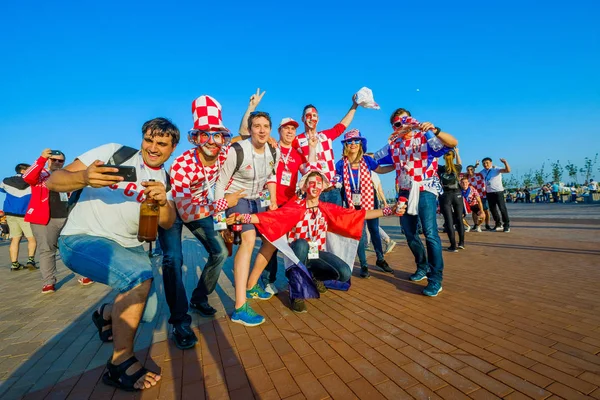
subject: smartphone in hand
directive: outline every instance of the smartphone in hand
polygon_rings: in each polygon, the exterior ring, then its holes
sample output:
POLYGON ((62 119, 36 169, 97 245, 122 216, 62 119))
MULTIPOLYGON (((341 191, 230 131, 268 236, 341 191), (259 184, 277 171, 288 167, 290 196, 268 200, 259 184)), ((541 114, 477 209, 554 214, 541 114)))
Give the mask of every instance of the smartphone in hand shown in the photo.
POLYGON ((136 182, 137 180, 136 168, 133 166, 123 166, 111 165, 107 164, 102 166, 104 167, 115 168, 119 170, 118 172, 109 172, 103 173, 107 175, 118 176, 123 177, 125 182, 136 182))

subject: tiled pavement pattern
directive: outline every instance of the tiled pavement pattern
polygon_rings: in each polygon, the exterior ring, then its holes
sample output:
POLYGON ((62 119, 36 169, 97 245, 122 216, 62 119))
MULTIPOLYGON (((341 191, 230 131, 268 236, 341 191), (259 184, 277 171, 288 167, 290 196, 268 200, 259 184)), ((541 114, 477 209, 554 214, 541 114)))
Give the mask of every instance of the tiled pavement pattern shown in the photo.
MULTIPOLYGON (((387 259, 395 270, 394 276, 372 270, 372 278, 366 281, 354 276, 350 292, 328 292, 319 300, 310 300, 308 314, 297 315, 289 310, 286 295, 253 304, 269 321, 253 329, 230 323, 224 314, 231 311, 233 294, 231 266, 229 262, 210 303, 220 308, 216 319, 204 319, 194 315, 195 330, 201 341, 194 350, 180 351, 166 340, 168 311, 163 299, 159 316, 153 323, 141 325, 136 344, 139 357, 155 368, 161 368, 163 379, 157 387, 135 394, 115 391, 99 381, 112 346, 100 343, 90 317, 91 311, 114 294, 98 284, 83 288, 62 264, 59 269, 60 287, 56 294, 42 295, 39 272, 8 271, 8 246, 0 244, 0 289, 0 399, 128 399, 132 398, 151 399, 304 399, 402 399, 587 398, 600 399, 600 229, 599 208, 589 208, 591 219, 568 219, 582 210, 561 204, 563 220, 543 219, 545 205, 535 205, 536 218, 513 220, 512 233, 467 233, 467 249, 457 254, 445 253, 444 291, 436 298, 427 298, 419 294, 424 282, 412 283, 406 280, 415 267, 406 244, 402 241, 387 259)), ((184 243, 187 289, 191 292, 206 254, 188 233, 184 243)), ((395 239, 402 239, 396 221, 389 218, 386 229, 395 239)))

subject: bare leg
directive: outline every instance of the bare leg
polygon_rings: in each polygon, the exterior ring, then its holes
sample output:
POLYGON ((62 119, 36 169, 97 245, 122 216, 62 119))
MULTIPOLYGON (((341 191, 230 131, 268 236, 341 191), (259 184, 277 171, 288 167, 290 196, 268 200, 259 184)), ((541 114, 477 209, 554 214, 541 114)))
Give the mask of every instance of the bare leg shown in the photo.
POLYGON ((235 300, 235 309, 242 307, 246 302, 246 289, 248 278, 252 253, 255 244, 256 236, 256 231, 254 229, 242 232, 242 241, 236 253, 234 260, 234 271, 235 293, 236 293, 235 300))
POLYGON ((21 237, 15 238, 17 237, 13 237, 10 244, 9 251, 11 262, 18 262, 19 245, 21 238, 21 237))
MULTIPOLYGON (((151 285, 153 280, 148 280, 125 293, 120 293, 115 299, 112 309, 112 318, 113 340, 114 347, 112 359, 112 364, 117 365, 125 361, 134 355, 133 349, 135 335, 140 322, 151 285)), ((150 372, 148 372, 136 382, 135 387, 139 389, 149 388, 155 385, 161 379, 160 375, 150 372)), ((141 368, 141 363, 135 363, 126 372, 129 376, 141 368)))
POLYGON ((30 257, 34 257, 35 255, 36 248, 37 244, 35 237, 31 236, 33 237, 30 237, 26 238, 28 242, 28 256, 30 257))
POLYGON ((259 253, 256 257, 255 262, 246 287, 248 290, 255 286, 260 278, 261 275, 268 263, 276 249, 269 241, 263 240, 259 253))

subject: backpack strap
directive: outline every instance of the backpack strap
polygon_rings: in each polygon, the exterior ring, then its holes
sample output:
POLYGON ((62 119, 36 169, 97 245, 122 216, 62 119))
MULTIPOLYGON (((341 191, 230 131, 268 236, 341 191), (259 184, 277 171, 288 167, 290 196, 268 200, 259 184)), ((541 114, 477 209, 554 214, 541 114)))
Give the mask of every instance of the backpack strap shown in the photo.
POLYGON ((166 193, 168 194, 171 190, 170 174, 169 173, 163 165, 163 169, 165 172, 166 178, 165 183, 166 193))
POLYGON ((271 153, 273 162, 272 173, 272 175, 275 175, 276 173, 275 169, 276 165, 277 158, 276 157, 276 148, 271 146, 268 142, 267 145, 271 153))
MULTIPOLYGON (((132 147, 126 146, 122 146, 116 151, 115 151, 108 161, 108 164, 119 166, 131 158, 140 151, 132 147)), ((75 206, 79 199, 84 188, 72 192, 68 202, 68 212, 70 213, 75 206)), ((170 190, 170 180, 167 172, 167 190, 170 190)))
POLYGON ((243 150, 239 142, 236 142, 231 145, 235 150, 236 154, 236 165, 232 174, 232 176, 239 170, 243 162, 244 157, 243 150))
POLYGON ((108 163, 110 164, 119 166, 139 152, 139 150, 132 147, 127 146, 123 146, 117 150, 110 158, 108 163))

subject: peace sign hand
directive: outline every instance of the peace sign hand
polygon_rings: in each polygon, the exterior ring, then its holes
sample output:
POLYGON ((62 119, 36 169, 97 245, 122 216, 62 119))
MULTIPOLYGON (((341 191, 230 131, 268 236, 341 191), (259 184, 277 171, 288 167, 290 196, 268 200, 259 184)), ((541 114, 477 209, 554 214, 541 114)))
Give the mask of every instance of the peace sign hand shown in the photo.
POLYGON ((260 93, 260 88, 257 88, 256 94, 254 94, 250 97, 249 106, 253 108, 254 109, 256 109, 262 98, 266 92, 267 91, 262 91, 264 92, 260 93))

